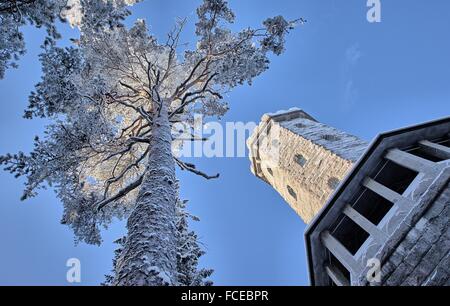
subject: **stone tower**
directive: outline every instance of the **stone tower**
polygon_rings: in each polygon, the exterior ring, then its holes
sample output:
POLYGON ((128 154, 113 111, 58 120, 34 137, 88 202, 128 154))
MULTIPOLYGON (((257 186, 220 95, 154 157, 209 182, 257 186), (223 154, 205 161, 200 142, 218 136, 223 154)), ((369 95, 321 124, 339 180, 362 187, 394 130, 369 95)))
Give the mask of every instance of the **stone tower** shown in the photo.
POLYGON ((247 145, 250 151, 251 169, 254 174, 275 188, 285 200, 307 224, 308 224, 321 209, 334 190, 366 149, 367 143, 354 136, 338 130, 317 121, 305 112, 299 109, 291 109, 271 114, 265 114, 260 124, 248 140, 247 145))

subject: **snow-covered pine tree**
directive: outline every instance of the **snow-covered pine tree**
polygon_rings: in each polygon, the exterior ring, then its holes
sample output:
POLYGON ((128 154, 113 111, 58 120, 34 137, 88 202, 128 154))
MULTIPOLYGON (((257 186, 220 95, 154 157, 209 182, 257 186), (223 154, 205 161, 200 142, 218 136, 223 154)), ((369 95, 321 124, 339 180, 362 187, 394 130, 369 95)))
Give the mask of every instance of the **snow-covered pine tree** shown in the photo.
POLYGON ((0 79, 4 79, 5 71, 11 67, 17 67, 17 62, 20 56, 26 52, 23 34, 20 28, 28 23, 38 27, 44 27, 47 32, 47 41, 59 38, 59 34, 56 30, 55 22, 59 17, 61 12, 65 6, 65 1, 59 0, 0 0, 0 79))
POLYGON ((114 251, 114 255, 112 265, 112 274, 105 275, 105 281, 100 285, 105 286, 113 286, 115 277, 115 273, 117 264, 117 260, 119 257, 121 253, 126 242, 126 236, 123 237, 113 242, 118 246, 116 250, 114 251))
POLYGON ((195 221, 199 221, 198 217, 196 217, 188 213, 186 209, 187 200, 182 200, 178 199, 176 209, 177 221, 176 219, 177 237, 177 262, 178 284, 182 286, 210 286, 214 283, 207 278, 213 273, 213 269, 199 269, 199 260, 205 253, 200 246, 199 243, 197 234, 193 231, 189 229, 189 220, 195 221))
POLYGON ((245 82, 249 83, 269 67, 268 52, 280 55, 284 50, 285 34, 296 25, 280 16, 267 19, 259 29, 248 28, 236 33, 226 27, 236 18, 224 0, 205 0, 197 10, 198 20, 196 27, 197 41, 194 49, 185 50, 181 55, 179 40, 184 24, 181 20, 169 34, 166 42, 160 43, 149 34, 144 21, 139 19, 131 29, 120 26, 89 26, 89 14, 82 14, 81 35, 76 47, 62 49, 52 45, 42 57, 44 75, 30 99, 30 105, 25 117, 43 116, 53 119, 53 124, 49 125, 44 140, 36 138, 34 151, 27 155, 23 153, 1 157, 0 163, 17 176, 27 176, 24 198, 34 196, 38 188, 53 184, 64 205, 63 223, 72 227, 78 240, 90 243, 101 243, 99 226, 107 226, 114 217, 127 218, 128 234, 122 252, 117 259, 114 285, 175 285, 179 284, 177 266, 177 190, 175 172, 176 166, 209 179, 213 178, 175 156, 172 151, 174 141, 171 129, 176 122, 191 122, 195 113, 210 117, 223 115, 228 109, 222 94, 245 82))
POLYGON ((20 56, 26 52, 26 47, 22 30, 25 25, 30 25, 40 28, 44 28, 47 33, 44 45, 52 44, 61 37, 57 30, 56 21, 64 22, 68 21, 73 26, 78 26, 81 22, 81 12, 90 10, 92 15, 103 11, 113 11, 116 13, 110 21, 116 22, 117 20, 121 20, 130 13, 123 8, 127 5, 131 5, 140 0, 0 0, 0 79, 3 79, 8 68, 16 68, 20 56))

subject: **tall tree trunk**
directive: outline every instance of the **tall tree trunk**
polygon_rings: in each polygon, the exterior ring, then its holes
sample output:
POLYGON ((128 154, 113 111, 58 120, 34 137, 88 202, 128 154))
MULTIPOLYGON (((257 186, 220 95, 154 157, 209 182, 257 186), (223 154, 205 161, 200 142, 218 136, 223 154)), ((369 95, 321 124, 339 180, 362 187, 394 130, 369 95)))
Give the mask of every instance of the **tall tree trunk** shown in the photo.
POLYGON ((171 128, 168 117, 167 107, 164 102, 159 116, 155 114, 153 126, 147 169, 139 193, 136 206, 127 223, 128 234, 125 246, 117 264, 115 281, 114 285, 125 286, 150 286, 177 285, 177 273, 176 268, 177 262, 176 253, 177 249, 176 240, 176 204, 177 196, 175 170, 175 165, 171 148, 171 128))

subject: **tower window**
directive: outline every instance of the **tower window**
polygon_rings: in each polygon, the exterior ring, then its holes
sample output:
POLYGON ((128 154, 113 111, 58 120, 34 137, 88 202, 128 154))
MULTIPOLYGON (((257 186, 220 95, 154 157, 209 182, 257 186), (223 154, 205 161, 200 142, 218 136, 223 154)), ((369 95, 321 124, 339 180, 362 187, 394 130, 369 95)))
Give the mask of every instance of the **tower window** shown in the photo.
POLYGON ((335 190, 338 186, 340 182, 339 178, 333 177, 328 180, 328 186, 333 190, 335 190))
POLYGON ((355 255, 360 248, 362 246, 369 236, 369 234, 357 224, 352 220, 345 215, 341 220, 340 218, 338 225, 332 234, 352 255, 355 255))
POLYGON ((275 140, 272 140, 271 145, 272 147, 277 148, 279 147, 279 141, 277 139, 273 139, 275 140))
POLYGON ((327 141, 333 142, 341 140, 341 138, 339 136, 330 134, 324 134, 326 135, 322 135, 321 138, 327 141))
POLYGON ((297 123, 299 124, 295 124, 295 128, 296 127, 301 129, 302 128, 304 128, 308 126, 302 123, 297 123))
POLYGON ((407 152, 418 157, 420 157, 428 160, 434 162, 440 162, 445 160, 446 159, 431 154, 422 148, 418 147, 420 148, 415 148, 407 152))
POLYGON ((386 161, 382 166, 380 170, 376 175, 374 179, 381 184, 402 195, 412 183, 418 175, 418 173, 394 163, 390 161, 386 161))
POLYGON ((300 154, 296 154, 295 157, 295 161, 302 167, 306 166, 307 160, 304 156, 300 154))
POLYGON ((438 144, 448 147, 450 147, 450 139, 447 139, 443 141, 438 144))
POLYGON ((297 195, 293 189, 288 184, 287 189, 288 191, 291 196, 296 200, 297 200, 297 195))
POLYGON ((390 202, 372 191, 366 188, 358 197, 353 206, 353 208, 357 211, 372 223, 378 225, 386 215, 393 207, 393 203, 390 202))
POLYGON ((273 176, 273 172, 271 168, 267 168, 268 173, 272 176, 273 176))

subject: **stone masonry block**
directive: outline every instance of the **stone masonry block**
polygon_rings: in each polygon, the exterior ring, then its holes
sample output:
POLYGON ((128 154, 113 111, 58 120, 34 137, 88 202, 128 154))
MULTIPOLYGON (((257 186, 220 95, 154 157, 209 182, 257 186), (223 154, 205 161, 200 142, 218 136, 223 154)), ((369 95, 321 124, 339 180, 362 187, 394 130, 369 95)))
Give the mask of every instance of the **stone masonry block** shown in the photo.
POLYGON ((449 278, 449 274, 443 268, 439 266, 432 273, 422 285, 427 286, 441 286, 447 283, 447 281, 449 278))
POLYGON ((384 284, 386 286, 397 286, 401 284, 406 277, 413 269, 414 268, 404 262, 397 267, 387 279, 384 284))
POLYGON ((431 247, 431 244, 426 240, 424 240, 420 239, 417 243, 412 249, 410 253, 405 257, 404 262, 409 265, 413 268, 416 267, 416 266, 425 255, 431 247))

